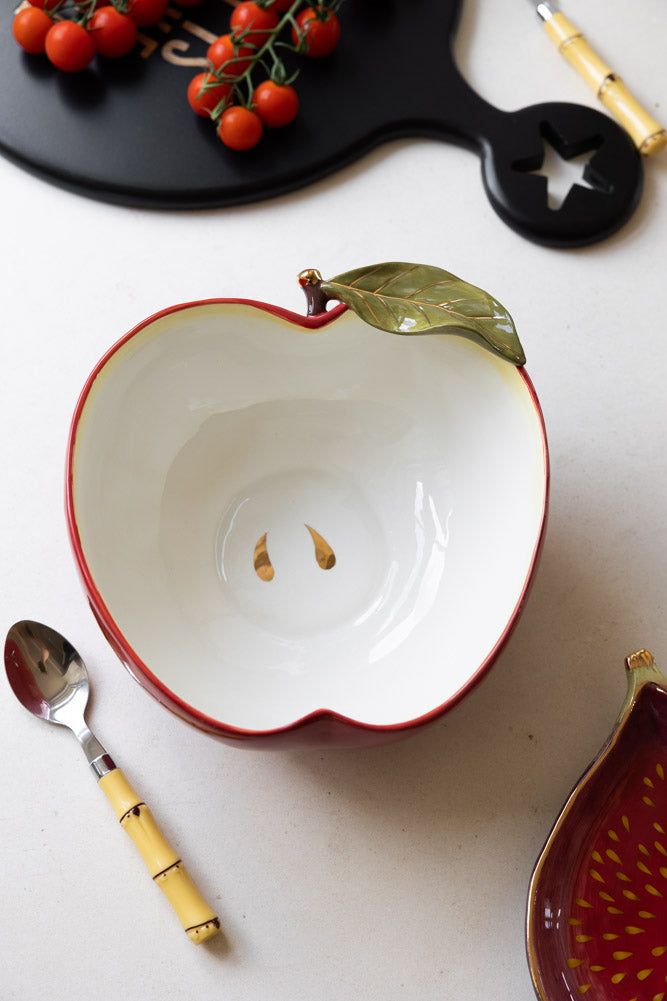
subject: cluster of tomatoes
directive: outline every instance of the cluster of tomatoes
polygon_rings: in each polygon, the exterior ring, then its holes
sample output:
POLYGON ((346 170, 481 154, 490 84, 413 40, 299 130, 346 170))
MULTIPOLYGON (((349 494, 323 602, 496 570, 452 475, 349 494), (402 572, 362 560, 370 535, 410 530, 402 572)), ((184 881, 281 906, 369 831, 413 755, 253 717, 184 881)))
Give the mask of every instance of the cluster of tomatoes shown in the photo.
POLYGON ((309 57, 318 58, 328 55, 336 48, 340 37, 340 23, 335 10, 340 0, 305 5, 297 0, 243 0, 233 11, 230 22, 231 32, 222 36, 212 43, 207 52, 211 70, 197 74, 191 81, 187 93, 189 104, 195 113, 216 122, 218 138, 230 149, 242 151, 255 147, 262 137, 265 127, 275 128, 289 125, 298 115, 299 99, 293 83, 296 73, 289 78, 275 45, 285 28, 291 28, 292 46, 282 40, 278 45, 309 57), (266 71, 267 64, 271 64, 271 76, 255 87, 252 82, 252 72, 259 65, 266 71))
POLYGON ((119 0, 112 2, 105 0, 43 0, 28 0, 28 4, 17 13, 13 22, 13 37, 25 51, 32 54, 45 53, 52 64, 62 71, 72 73, 87 68, 97 54, 111 58, 122 57, 136 45, 138 27, 155 24, 162 19, 169 0, 119 0))

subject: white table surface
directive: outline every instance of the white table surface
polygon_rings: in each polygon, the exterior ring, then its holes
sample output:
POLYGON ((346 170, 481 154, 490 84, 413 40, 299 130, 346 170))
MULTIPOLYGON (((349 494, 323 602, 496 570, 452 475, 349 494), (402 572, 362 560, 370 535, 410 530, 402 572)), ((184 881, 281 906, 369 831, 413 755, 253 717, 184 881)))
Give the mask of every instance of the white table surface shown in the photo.
MULTIPOLYGON (((0 684, 0 832, 3 890, 0 912, 1 997, 4 1001, 229 998, 235 1001, 307 1001, 490 998, 530 1001, 532 990, 524 958, 524 902, 531 867, 566 793, 606 736, 624 695, 623 656, 644 644, 667 664, 667 445, 665 291, 667 155, 647 164, 645 195, 633 221, 608 242, 578 252, 541 249, 516 236, 490 210, 473 154, 435 142, 402 142, 386 147, 334 177, 288 197, 234 210, 174 214, 133 211, 91 202, 41 182, 0 158, 2 327, 0 594, 3 628, 22 616, 46 620, 69 636, 89 663, 96 689, 91 722, 155 811, 223 917, 226 939, 198 950, 188 942, 113 819, 72 738, 29 718, 0 684), (70 415, 85 377, 102 352, 135 322, 169 303, 215 295, 244 295, 302 310, 295 274, 308 265, 329 274, 386 258, 434 262, 494 292, 514 313, 546 416, 553 466, 550 527, 539 573, 521 624, 488 679, 443 721, 401 744, 362 752, 252 752, 226 747, 176 721, 137 687, 110 652, 89 612, 71 559, 62 508, 63 459, 70 415)), ((468 1, 456 46, 460 63, 482 94, 507 108, 550 99, 596 102, 556 54, 521 0, 468 1)), ((624 0, 572 0, 569 12, 647 102, 667 116, 664 0, 645 0, 635 12, 624 0)))

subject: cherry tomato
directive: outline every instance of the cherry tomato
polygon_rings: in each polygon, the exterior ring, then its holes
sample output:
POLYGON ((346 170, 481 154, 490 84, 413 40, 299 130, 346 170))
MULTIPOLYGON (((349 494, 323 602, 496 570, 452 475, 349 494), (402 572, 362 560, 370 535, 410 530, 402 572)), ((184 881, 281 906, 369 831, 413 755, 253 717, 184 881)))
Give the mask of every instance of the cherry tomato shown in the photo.
POLYGON ((229 95, 232 89, 230 84, 221 83, 203 90, 203 84, 216 80, 210 73, 200 72, 190 82, 187 92, 188 101, 193 111, 202 117, 209 118, 210 114, 221 100, 229 95))
POLYGON ((238 35, 243 31, 248 31, 247 41, 259 48, 267 41, 273 28, 278 24, 278 14, 271 8, 264 9, 252 0, 245 0, 236 6, 231 16, 230 23, 234 35, 238 35))
POLYGON ((127 12, 137 25, 142 26, 147 26, 157 24, 165 14, 169 0, 130 0, 128 7, 127 12))
POLYGON ((18 12, 14 18, 12 28, 14 37, 18 44, 28 53, 37 54, 44 52, 46 36, 53 24, 52 20, 44 10, 31 6, 18 12))
POLYGON ((97 49, 101 55, 111 58, 119 57, 128 53, 136 44, 137 36, 137 27, 135 21, 127 15, 120 13, 114 6, 104 6, 95 11, 88 26, 97 49))
POLYGON ((292 28, 292 37, 296 46, 303 37, 304 51, 307 56, 317 58, 329 55, 336 47, 340 38, 340 23, 336 14, 323 8, 311 7, 304 9, 296 18, 302 37, 292 28))
POLYGON ((52 10, 58 6, 61 0, 28 0, 33 7, 44 10, 52 10))
POLYGON ((253 108, 259 116, 263 124, 270 127, 280 127, 288 125, 296 118, 299 107, 299 100, 296 90, 290 85, 279 85, 270 80, 263 82, 255 89, 252 100, 253 108))
POLYGON ((207 54, 208 58, 215 68, 219 69, 223 64, 233 60, 225 69, 224 74, 230 76, 241 76, 251 64, 251 59, 240 58, 244 56, 253 55, 254 50, 247 46, 237 46, 237 52, 234 51, 234 44, 231 34, 227 34, 220 37, 210 45, 207 54))
POLYGON ((51 63, 64 72, 77 72, 87 67, 95 56, 96 50, 95 44, 89 33, 80 25, 70 20, 62 20, 52 25, 47 35, 45 46, 46 53, 51 63))
POLYGON ((218 135, 225 146, 238 151, 247 150, 255 146, 261 139, 263 132, 262 122, 256 113, 248 108, 239 106, 233 106, 225 110, 222 114, 218 128, 218 135))

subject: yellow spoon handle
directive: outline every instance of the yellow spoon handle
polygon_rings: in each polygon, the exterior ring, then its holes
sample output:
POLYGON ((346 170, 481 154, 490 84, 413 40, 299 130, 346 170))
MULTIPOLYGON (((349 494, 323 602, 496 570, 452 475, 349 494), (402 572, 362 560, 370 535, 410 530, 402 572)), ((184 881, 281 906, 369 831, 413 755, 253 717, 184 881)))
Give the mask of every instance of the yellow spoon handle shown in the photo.
POLYGON ((196 943, 203 942, 216 934, 220 926, 219 919, 206 902, 188 874, 181 859, 169 844, 159 828, 150 810, 135 792, 120 769, 115 768, 99 779, 99 785, 109 800, 121 825, 129 835, 138 849, 154 882, 158 884, 174 909, 190 940, 196 943))
POLYGON ((560 52, 588 84, 608 110, 613 114, 630 135, 638 149, 645 155, 650 155, 667 146, 667 131, 632 94, 622 80, 614 73, 609 65, 597 54, 577 27, 560 11, 552 10, 548 4, 542 4, 542 8, 548 8, 548 16, 544 23, 545 30, 560 52))

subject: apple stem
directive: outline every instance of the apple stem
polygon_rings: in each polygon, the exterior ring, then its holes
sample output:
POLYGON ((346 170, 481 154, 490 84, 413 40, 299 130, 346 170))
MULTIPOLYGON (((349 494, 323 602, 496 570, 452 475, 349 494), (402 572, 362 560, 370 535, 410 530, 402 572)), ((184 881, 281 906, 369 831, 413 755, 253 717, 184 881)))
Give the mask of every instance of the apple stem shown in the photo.
POLYGON ((326 311, 326 305, 329 299, 322 289, 322 276, 317 269, 308 269, 301 272, 298 276, 298 281, 304 292, 307 302, 307 316, 311 316, 320 314, 326 311))

